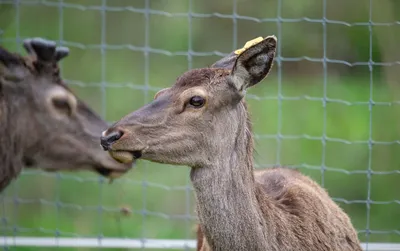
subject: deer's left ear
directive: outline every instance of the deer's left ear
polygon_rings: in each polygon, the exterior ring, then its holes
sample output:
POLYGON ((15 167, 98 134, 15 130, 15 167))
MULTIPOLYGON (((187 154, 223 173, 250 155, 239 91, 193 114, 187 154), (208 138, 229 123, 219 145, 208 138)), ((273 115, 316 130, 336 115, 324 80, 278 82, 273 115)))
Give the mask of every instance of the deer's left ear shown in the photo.
POLYGON ((0 48, 0 64, 5 65, 3 66, 7 67, 11 65, 18 65, 19 63, 19 57, 14 54, 9 52, 5 49, 1 47, 0 48))
POLYGON ((170 89, 169 87, 167 88, 165 88, 160 90, 155 94, 154 99, 158 99, 156 98, 159 97, 161 94, 170 89))
POLYGON ((237 53, 240 53, 235 62, 232 69, 231 76, 231 80, 235 86, 236 86, 237 90, 241 92, 263 80, 268 74, 273 65, 273 61, 275 56, 277 40, 276 36, 268 36, 261 41, 247 48, 243 49, 243 51, 237 51, 237 53))

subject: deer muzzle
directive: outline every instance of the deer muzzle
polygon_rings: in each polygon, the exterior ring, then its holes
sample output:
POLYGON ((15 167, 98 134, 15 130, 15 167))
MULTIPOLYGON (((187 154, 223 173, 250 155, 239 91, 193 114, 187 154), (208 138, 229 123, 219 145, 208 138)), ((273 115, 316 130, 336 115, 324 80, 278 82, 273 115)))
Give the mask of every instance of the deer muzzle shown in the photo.
POLYGON ((110 156, 116 160, 121 163, 129 163, 133 162, 135 158, 134 157, 132 153, 127 151, 111 151, 113 150, 109 151, 110 156))
MULTIPOLYGON (((104 150, 109 152, 110 156, 116 160, 121 163, 125 163, 125 164, 134 162, 134 161, 142 156, 142 151, 140 150, 128 150, 124 149, 125 147, 118 149, 118 145, 120 145, 118 141, 120 139, 121 139, 124 134, 121 130, 117 130, 113 129, 115 130, 107 130, 103 132, 101 137, 100 139, 100 143, 104 150)), ((125 139, 126 141, 126 136, 125 139)))
POLYGON ((112 131, 111 133, 107 134, 106 135, 106 131, 103 132, 101 137, 100 138, 100 143, 104 150, 110 150, 110 147, 112 143, 113 143, 122 137, 123 134, 124 133, 118 130, 116 131, 112 131))

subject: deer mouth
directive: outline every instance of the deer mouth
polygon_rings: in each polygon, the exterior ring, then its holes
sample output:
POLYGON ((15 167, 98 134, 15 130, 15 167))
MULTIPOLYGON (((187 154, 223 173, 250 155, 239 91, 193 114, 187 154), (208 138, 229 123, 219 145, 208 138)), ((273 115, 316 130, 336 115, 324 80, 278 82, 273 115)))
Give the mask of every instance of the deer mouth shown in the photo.
POLYGON ((34 167, 36 165, 36 161, 32 158, 24 156, 23 158, 23 162, 24 166, 28 168, 30 167, 34 167))
POLYGON ((36 156, 25 155, 22 159, 22 162, 26 168, 39 168, 47 172, 64 171, 90 170, 95 172, 106 178, 114 179, 119 177, 127 173, 135 164, 135 160, 133 157, 132 161, 127 161, 122 163, 119 161, 106 155, 101 156, 106 157, 100 159, 94 158, 90 160, 74 162, 67 162, 65 159, 63 163, 53 158, 50 158, 38 155, 36 156))
POLYGON ((112 158, 121 163, 128 164, 126 163, 131 163, 138 159, 142 156, 142 152, 140 151, 133 151, 115 150, 109 150, 109 153, 112 158))
POLYGON ((94 170, 101 175, 106 178, 110 178, 114 179, 119 177, 125 174, 129 170, 118 170, 110 169, 103 167, 102 167, 98 166, 100 167, 95 167, 94 170))
MULTIPOLYGON (((94 171, 106 178, 109 178, 114 179, 119 177, 127 173, 135 164, 135 159, 132 159, 132 161, 127 161, 125 162, 117 161, 121 164, 118 164, 126 167, 124 168, 112 168, 102 165, 97 165, 93 167, 94 171)), ((112 158, 115 160, 117 159, 112 158)))
POLYGON ((101 175, 105 177, 108 177, 112 172, 116 172, 114 170, 103 167, 96 167, 94 168, 96 172, 97 172, 101 175))

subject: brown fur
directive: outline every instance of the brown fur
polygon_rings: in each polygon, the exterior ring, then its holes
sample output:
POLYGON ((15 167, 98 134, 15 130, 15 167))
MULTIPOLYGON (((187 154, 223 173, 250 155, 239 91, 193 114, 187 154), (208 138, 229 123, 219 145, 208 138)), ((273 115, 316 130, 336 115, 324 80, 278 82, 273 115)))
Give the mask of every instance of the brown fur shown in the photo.
POLYGON ((307 251, 362 251, 357 236, 348 216, 335 204, 324 190, 313 181, 299 172, 288 168, 277 168, 253 171, 253 140, 249 116, 244 99, 245 90, 261 81, 270 71, 276 47, 276 37, 267 37, 261 42, 251 47, 238 56, 231 54, 228 59, 219 61, 211 68, 195 69, 183 74, 172 87, 159 93, 153 102, 126 116, 105 131, 103 140, 117 131, 121 132, 122 137, 111 142, 108 147, 111 154, 116 151, 140 152, 141 158, 156 162, 191 166, 190 176, 197 199, 197 212, 200 222, 198 250, 204 250, 307 251), (196 107, 191 101, 196 96, 203 97, 206 102, 203 106, 196 107))
MULTIPOLYGON (((317 184, 311 179, 292 169, 287 169, 282 167, 255 171, 255 183, 261 190, 258 197, 264 193, 270 195, 270 201, 260 205, 266 214, 271 214, 271 205, 266 204, 273 202, 276 212, 279 212, 273 220, 277 223, 275 231, 279 234, 278 245, 284 245, 284 242, 290 242, 290 245, 297 246, 318 246, 314 249, 303 249, 306 250, 361 250, 357 237, 353 229, 349 228, 344 230, 341 226, 346 225, 351 225, 350 220, 347 216, 337 218, 337 215, 343 215, 343 211, 332 201, 327 193, 317 184), (309 229, 316 233, 320 232, 322 234, 311 236, 304 236, 304 238, 292 238, 291 235, 295 234, 300 237, 304 228, 309 229), (339 238, 343 240, 343 243, 331 244, 329 240, 339 238), (314 203, 317 199, 321 203, 314 203), (296 240, 298 243, 293 245, 296 240)), ((211 250, 207 243, 201 228, 201 224, 196 225, 197 245, 197 251, 211 250)))
POLYGON ((107 127, 107 123, 103 120, 82 101, 77 98, 62 81, 59 72, 57 61, 68 54, 66 48, 56 48, 55 44, 51 45, 50 41, 40 41, 37 49, 32 47, 32 41, 38 42, 39 40, 26 40, 24 45, 30 54, 26 57, 12 53, 0 47, 0 157, 1 161, 0 174, 0 191, 7 187, 12 180, 17 177, 23 167, 38 167, 49 171, 64 170, 76 170, 80 169, 95 170, 105 175, 109 175, 114 170, 122 172, 130 168, 130 165, 124 165, 117 162, 101 149, 98 138, 102 130, 107 127), (53 102, 58 102, 58 106, 53 102), (61 57, 60 53, 64 53, 61 57))

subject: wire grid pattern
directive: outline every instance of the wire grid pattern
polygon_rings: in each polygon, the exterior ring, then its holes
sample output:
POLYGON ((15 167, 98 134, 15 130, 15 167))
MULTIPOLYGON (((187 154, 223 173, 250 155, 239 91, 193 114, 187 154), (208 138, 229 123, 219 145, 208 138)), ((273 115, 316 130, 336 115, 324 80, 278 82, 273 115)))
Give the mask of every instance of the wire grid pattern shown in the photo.
MULTIPOLYGON (((14 4, 16 10, 15 21, 18 28, 20 17, 19 7, 23 5, 39 5, 53 7, 59 11, 59 45, 86 50, 95 49, 101 51, 101 83, 88 83, 77 80, 65 79, 69 84, 84 87, 101 86, 101 113, 105 118, 107 105, 106 98, 106 87, 111 84, 106 80, 106 71, 107 51, 126 49, 144 54, 144 83, 113 83, 113 87, 127 87, 143 92, 145 102, 149 102, 152 98, 148 92, 161 90, 151 85, 149 79, 149 55, 154 54, 169 56, 184 56, 187 60, 187 69, 193 69, 193 57, 217 56, 221 57, 228 54, 220 51, 199 52, 193 50, 192 22, 193 18, 209 18, 213 17, 232 20, 233 27, 232 50, 239 48, 237 20, 245 20, 260 23, 276 23, 277 27, 278 46, 275 66, 277 70, 278 96, 262 96, 249 94, 246 98, 257 100, 277 100, 279 112, 284 101, 303 100, 321 102, 324 108, 323 119, 323 133, 320 137, 305 134, 291 135, 281 133, 282 123, 282 113, 278 112, 277 122, 278 134, 255 135, 256 139, 275 139, 277 143, 276 163, 262 166, 271 166, 280 165, 282 141, 289 139, 301 139, 322 142, 322 160, 320 165, 300 164, 295 166, 321 171, 321 186, 325 183, 325 172, 329 171, 347 174, 362 174, 366 175, 368 183, 367 199, 363 200, 348 200, 341 198, 332 198, 338 202, 349 204, 358 203, 366 206, 366 224, 365 229, 357 229, 366 236, 366 250, 368 250, 369 235, 374 234, 395 234, 400 235, 400 230, 372 230, 370 226, 370 211, 373 204, 400 204, 399 200, 381 201, 371 200, 371 175, 391 175, 400 174, 400 170, 386 171, 373 171, 371 164, 372 149, 374 145, 400 145, 400 140, 388 141, 377 141, 372 138, 372 107, 377 106, 390 106, 400 104, 400 101, 386 102, 378 102, 373 100, 373 66, 389 66, 400 65, 400 61, 388 62, 374 62, 372 58, 373 26, 398 26, 400 22, 372 22, 372 0, 369 0, 369 21, 352 23, 326 18, 327 0, 322 0, 324 13, 322 19, 302 18, 282 18, 282 1, 277 0, 277 18, 257 18, 237 14, 237 0, 233 0, 232 14, 192 12, 192 0, 189 0, 189 11, 182 13, 171 13, 150 8, 150 0, 146 0, 145 8, 123 7, 112 7, 107 5, 107 0, 103 0, 101 5, 91 6, 67 3, 62 0, 56 1, 46 1, 2 0, 0 5, 14 4), (365 62, 349 62, 342 60, 328 58, 326 53, 327 39, 327 24, 335 24, 347 26, 365 26, 369 28, 369 60, 365 62), (370 97, 368 102, 353 102, 345 100, 329 98, 327 94, 327 63, 351 66, 367 66, 369 70, 369 80, 370 97), (368 106, 369 112, 369 140, 352 141, 340 138, 334 138, 326 136, 326 107, 327 103, 336 103, 348 106, 368 106), (306 57, 283 57, 280 37, 282 36, 282 24, 300 22, 321 23, 323 28, 323 58, 306 57), (306 95, 300 96, 287 96, 282 94, 282 62, 305 61, 323 63, 323 97, 318 97, 306 95), (170 51, 158 48, 151 48, 149 40, 149 19, 152 15, 187 18, 189 30, 188 35, 188 49, 184 51, 170 51), (137 46, 133 44, 115 45, 106 43, 106 12, 121 12, 122 11, 144 14, 146 22, 144 46, 137 46), (73 41, 66 41, 63 37, 63 14, 66 9, 87 10, 93 10, 101 13, 101 40, 99 44, 85 44, 73 41), (347 144, 358 144, 367 145, 369 150, 368 167, 364 170, 348 170, 327 166, 325 162, 326 142, 337 142, 347 144)), ((106 212, 119 212, 119 208, 103 206, 103 192, 106 181, 102 178, 82 178, 78 176, 61 174, 51 174, 35 171, 25 170, 23 176, 36 175, 57 177, 57 184, 66 179, 73 179, 79 182, 89 182, 98 183, 99 194, 98 201, 98 206, 85 206, 64 202, 58 197, 51 201, 45 199, 25 200, 18 197, 18 186, 14 186, 10 193, 12 197, 2 196, 3 209, 6 202, 13 201, 15 208, 14 214, 18 214, 18 207, 32 203, 48 204, 59 208, 71 208, 79 210, 93 210, 97 215, 97 234, 100 244, 103 237, 102 228, 102 220, 106 212)), ((167 191, 176 190, 185 190, 185 202, 190 204, 192 189, 188 178, 185 186, 167 186, 147 181, 146 170, 143 181, 120 181, 143 186, 142 199, 143 210, 132 212, 143 215, 142 224, 146 224, 146 216, 152 215, 168 219, 186 219, 188 230, 195 218, 190 210, 190 206, 186 206, 186 211, 184 215, 171 215, 146 210, 146 187, 157 187, 167 191)), ((58 237, 64 234, 80 237, 73 233, 63 233, 56 229, 45 229, 38 227, 40 232, 58 237)), ((21 232, 27 232, 31 230, 12 225, 15 237, 21 232)), ((17 30, 15 41, 20 45, 23 39, 17 30)), ((2 215, 2 225, 7 227, 7 219, 2 215)), ((10 38, 2 38, 0 33, 0 41, 7 42, 10 38)), ((141 239, 146 240, 144 232, 141 239)))

